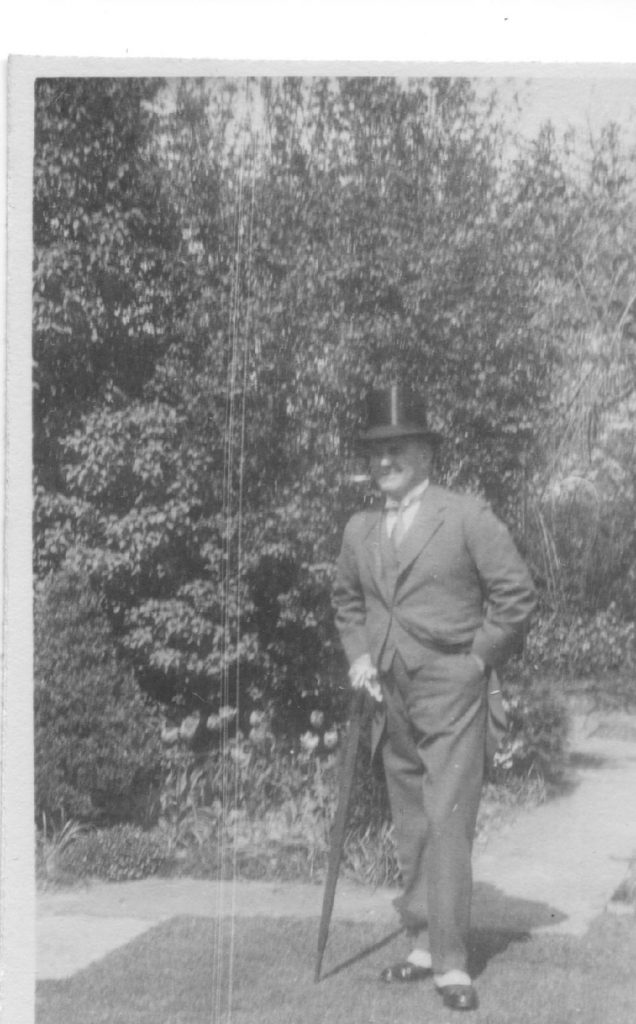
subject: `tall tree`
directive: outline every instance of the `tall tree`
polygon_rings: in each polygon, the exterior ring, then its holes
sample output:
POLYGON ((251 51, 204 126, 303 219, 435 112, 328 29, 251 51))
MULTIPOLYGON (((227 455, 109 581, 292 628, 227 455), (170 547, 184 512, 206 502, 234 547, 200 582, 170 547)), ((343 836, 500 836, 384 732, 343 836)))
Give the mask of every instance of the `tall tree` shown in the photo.
MULTIPOLYGON (((628 193, 581 183, 544 133, 528 156, 507 160, 510 144, 491 102, 478 100, 468 80, 290 79, 255 81, 182 81, 157 92, 157 83, 68 82, 57 99, 51 83, 41 85, 37 154, 40 240, 36 248, 36 333, 43 430, 58 454, 56 488, 39 494, 37 528, 40 572, 74 560, 98 583, 144 687, 182 713, 198 708, 202 721, 222 704, 242 702, 242 722, 255 704, 274 702, 281 722, 300 723, 318 692, 340 700, 336 682, 343 673, 330 614, 330 578, 343 520, 363 497, 348 480, 368 386, 406 377, 427 395, 431 414, 447 435, 440 472, 454 484, 484 491, 524 537, 524 491, 544 472, 545 427, 555 402, 567 401, 568 363, 560 358, 564 338, 574 341, 587 309, 572 276, 602 224, 629 222, 634 206, 628 193), (71 169, 62 199, 50 163, 71 169), (121 146, 114 119, 138 128, 121 146), (64 212, 53 236, 43 232, 59 204, 64 212), (92 331, 71 317, 78 296, 92 331), (98 169, 84 152, 84 135, 99 156, 98 169), (118 176, 125 149, 134 172, 118 176), (113 117, 100 115, 106 95, 113 117)), ((630 330, 627 276, 620 284, 625 339, 630 330)), ((593 282, 603 296, 603 245, 593 282)), ((547 577, 540 553, 534 566, 547 577)))
POLYGON ((171 317, 172 290, 166 270, 175 241, 177 224, 164 198, 156 160, 151 157, 151 140, 156 145, 157 113, 153 106, 162 85, 158 79, 38 79, 35 88, 34 233, 34 302, 33 351, 35 363, 35 475, 44 482, 59 484, 57 440, 79 421, 79 415, 112 391, 138 398, 161 352, 171 317))

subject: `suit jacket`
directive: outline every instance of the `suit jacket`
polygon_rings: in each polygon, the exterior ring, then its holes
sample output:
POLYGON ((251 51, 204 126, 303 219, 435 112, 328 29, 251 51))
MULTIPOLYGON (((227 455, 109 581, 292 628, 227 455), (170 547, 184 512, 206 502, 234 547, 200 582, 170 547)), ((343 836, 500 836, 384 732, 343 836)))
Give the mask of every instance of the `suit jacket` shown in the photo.
POLYGON ((421 664, 423 646, 449 651, 466 650, 478 654, 488 667, 499 668, 522 640, 524 628, 535 605, 535 593, 531 578, 507 530, 483 501, 430 485, 422 497, 416 517, 399 548, 397 564, 391 571, 382 557, 383 510, 366 510, 353 516, 345 528, 334 590, 336 622, 349 663, 368 652, 376 665, 389 644, 395 646, 410 670, 421 664))

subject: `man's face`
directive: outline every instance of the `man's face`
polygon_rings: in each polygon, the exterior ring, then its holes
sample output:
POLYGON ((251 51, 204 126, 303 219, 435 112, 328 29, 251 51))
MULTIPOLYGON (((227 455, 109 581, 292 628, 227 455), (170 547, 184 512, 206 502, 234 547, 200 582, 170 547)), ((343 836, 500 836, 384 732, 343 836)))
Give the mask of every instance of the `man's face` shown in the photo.
POLYGON ((370 468, 373 478, 384 495, 399 501, 412 489, 429 477, 432 459, 432 451, 429 444, 418 438, 397 438, 390 440, 373 442, 370 449, 370 468))

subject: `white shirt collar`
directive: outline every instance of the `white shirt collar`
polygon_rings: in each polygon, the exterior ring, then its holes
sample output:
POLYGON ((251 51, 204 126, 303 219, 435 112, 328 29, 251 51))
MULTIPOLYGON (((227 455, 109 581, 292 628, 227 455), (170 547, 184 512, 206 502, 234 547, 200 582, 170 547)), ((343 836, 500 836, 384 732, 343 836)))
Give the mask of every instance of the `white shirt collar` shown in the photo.
POLYGON ((409 491, 401 501, 397 501, 391 497, 387 497, 385 504, 385 510, 396 510, 399 508, 406 508, 419 500, 429 485, 429 480, 427 479, 409 491))

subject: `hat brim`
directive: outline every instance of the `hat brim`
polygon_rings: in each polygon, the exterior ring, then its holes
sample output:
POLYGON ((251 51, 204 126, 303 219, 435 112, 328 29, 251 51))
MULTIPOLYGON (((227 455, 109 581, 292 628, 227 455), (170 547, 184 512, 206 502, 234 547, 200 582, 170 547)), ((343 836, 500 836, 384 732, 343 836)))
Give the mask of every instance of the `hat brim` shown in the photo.
POLYGON ((370 428, 359 435, 359 442, 364 445, 378 441, 406 438, 421 438, 436 446, 442 443, 443 437, 440 433, 428 429, 428 428, 391 425, 383 425, 370 428))

